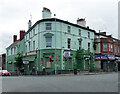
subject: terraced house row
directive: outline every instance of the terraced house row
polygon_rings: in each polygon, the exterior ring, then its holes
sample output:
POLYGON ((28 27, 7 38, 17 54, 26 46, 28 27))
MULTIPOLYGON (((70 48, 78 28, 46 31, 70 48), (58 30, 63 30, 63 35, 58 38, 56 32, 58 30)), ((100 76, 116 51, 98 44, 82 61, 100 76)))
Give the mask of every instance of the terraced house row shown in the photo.
MULTIPOLYGON (((59 19, 54 17, 53 19, 51 16, 51 12, 48 8, 43 8, 42 15, 42 19, 38 21, 33 25, 32 24, 31 20, 29 20, 28 25, 28 31, 26 32, 23 30, 20 31, 20 40, 19 38, 18 40, 16 35, 13 36, 13 43, 7 48, 6 49, 7 56, 6 57, 6 66, 7 70, 14 73, 17 68, 15 65, 16 61, 15 58, 17 55, 17 53, 21 53, 22 55, 23 66, 25 69, 25 73, 27 74, 31 73, 32 69, 35 68, 36 73, 43 71, 44 68, 47 72, 50 72, 62 70, 72 70, 76 68, 80 70, 90 70, 92 71, 97 66, 95 63, 95 50, 93 50, 97 47, 95 43, 95 34, 96 34, 95 30, 93 30, 86 26, 86 22, 85 19, 77 19, 77 24, 74 24, 70 22, 59 19)), ((119 54, 118 57, 119 59, 119 54)))

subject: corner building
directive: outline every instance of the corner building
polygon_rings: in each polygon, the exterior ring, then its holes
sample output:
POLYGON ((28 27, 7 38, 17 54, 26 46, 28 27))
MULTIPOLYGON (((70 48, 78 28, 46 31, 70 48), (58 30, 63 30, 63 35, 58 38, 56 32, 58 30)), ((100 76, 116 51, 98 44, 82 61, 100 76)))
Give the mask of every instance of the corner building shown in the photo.
POLYGON ((44 67, 47 72, 52 72, 55 70, 59 71, 60 70, 72 70, 75 68, 82 70, 89 70, 94 69, 94 51, 93 47, 94 39, 94 35, 95 31, 85 26, 85 19, 79 19, 77 20, 77 24, 69 23, 71 22, 66 21, 56 18, 51 18, 51 13, 49 9, 45 8, 43 8, 42 14, 43 18, 35 23, 33 26, 31 20, 29 20, 28 25, 28 31, 25 33, 24 38, 24 44, 25 51, 23 54, 23 61, 25 69, 25 72, 29 74, 32 70, 33 67, 35 67, 36 73, 41 73, 44 67), (24 63, 27 61, 29 63, 24 63))

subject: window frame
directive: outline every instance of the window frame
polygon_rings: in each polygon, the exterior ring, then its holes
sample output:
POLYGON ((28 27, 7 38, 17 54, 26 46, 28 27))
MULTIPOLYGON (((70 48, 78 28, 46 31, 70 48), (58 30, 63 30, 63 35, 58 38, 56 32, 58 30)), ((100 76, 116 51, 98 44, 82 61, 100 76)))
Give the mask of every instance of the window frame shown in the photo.
POLYGON ((82 41, 81 40, 77 40, 79 41, 79 51, 81 48, 82 41))
POLYGON ((45 24, 45 30, 48 30, 46 31, 51 30, 52 30, 52 23, 46 23, 45 24), (49 24, 50 26, 47 25, 49 24))
POLYGON ((67 41, 68 45, 68 49, 72 48, 71 47, 71 39, 69 37, 67 41))
POLYGON ((88 42, 88 50, 90 50, 90 42, 88 42))
POLYGON ((79 36, 81 36, 81 29, 78 30, 79 36))
POLYGON ((33 52, 35 49, 35 41, 33 41, 33 52))
POLYGON ((88 32, 88 38, 90 38, 90 32, 88 32))
POLYGON ((108 44, 105 44, 104 42, 103 47, 103 52, 107 52, 108 50, 108 44))
POLYGON ((46 48, 51 48, 52 46, 52 36, 48 36, 44 37, 46 38, 46 48), (47 38, 51 38, 51 42, 47 42, 47 38), (51 46, 48 45, 49 43, 50 45, 51 46))
POLYGON ((70 33, 71 33, 71 27, 69 26, 67 26, 67 32, 70 33))

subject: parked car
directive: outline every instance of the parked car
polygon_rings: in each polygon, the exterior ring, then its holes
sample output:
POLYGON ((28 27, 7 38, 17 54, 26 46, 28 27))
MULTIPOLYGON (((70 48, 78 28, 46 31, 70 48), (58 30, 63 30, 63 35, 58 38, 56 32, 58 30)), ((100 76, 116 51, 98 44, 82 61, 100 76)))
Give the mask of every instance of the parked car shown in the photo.
POLYGON ((10 72, 9 72, 6 70, 0 70, 0 75, 3 76, 11 76, 10 72))

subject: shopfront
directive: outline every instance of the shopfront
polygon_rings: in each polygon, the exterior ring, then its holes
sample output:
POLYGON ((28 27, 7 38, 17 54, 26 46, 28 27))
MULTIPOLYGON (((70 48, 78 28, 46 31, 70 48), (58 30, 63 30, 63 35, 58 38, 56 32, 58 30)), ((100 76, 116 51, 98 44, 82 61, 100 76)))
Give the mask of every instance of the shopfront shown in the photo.
MULTIPOLYGON (((114 55, 95 55, 95 59, 96 61, 100 61, 101 63, 100 63, 100 69, 104 71, 114 71, 115 70, 115 56, 114 55)), ((95 65, 97 65, 96 63, 95 65)), ((97 63, 97 62, 96 62, 97 63)))

